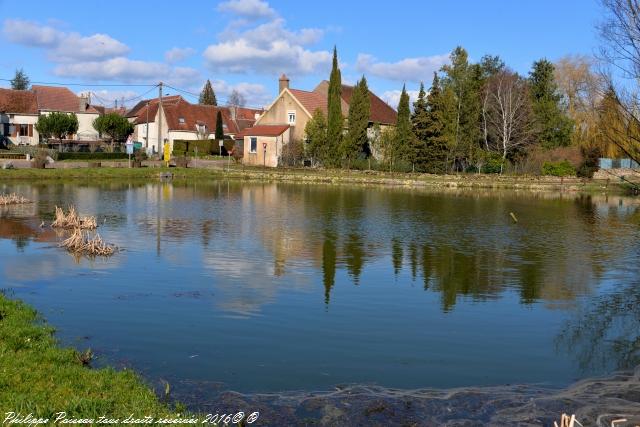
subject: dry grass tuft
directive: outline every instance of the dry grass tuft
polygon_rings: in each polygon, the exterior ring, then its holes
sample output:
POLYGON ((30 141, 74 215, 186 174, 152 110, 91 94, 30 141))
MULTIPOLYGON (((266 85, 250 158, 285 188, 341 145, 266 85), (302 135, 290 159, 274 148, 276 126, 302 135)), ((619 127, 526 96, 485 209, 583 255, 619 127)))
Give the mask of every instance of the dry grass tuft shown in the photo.
POLYGON ((579 426, 582 427, 582 424, 577 420, 575 415, 570 416, 566 414, 562 414, 560 424, 559 426, 557 422, 554 422, 554 427, 575 427, 579 426))
POLYGON ((10 194, 0 194, 0 205, 8 205, 27 204, 32 202, 30 200, 23 197, 14 193, 10 194))
POLYGON ((66 214, 63 209, 56 206, 55 211, 55 219, 51 226, 55 228, 76 229, 93 230, 97 228, 97 218, 92 216, 82 217, 77 214, 75 207, 71 206, 66 214))
POLYGON ((116 250, 116 246, 104 242, 100 235, 96 233, 91 237, 89 231, 84 231, 80 228, 75 228, 71 236, 63 241, 60 246, 75 254, 78 254, 90 256, 102 256, 106 257, 114 254, 116 250))

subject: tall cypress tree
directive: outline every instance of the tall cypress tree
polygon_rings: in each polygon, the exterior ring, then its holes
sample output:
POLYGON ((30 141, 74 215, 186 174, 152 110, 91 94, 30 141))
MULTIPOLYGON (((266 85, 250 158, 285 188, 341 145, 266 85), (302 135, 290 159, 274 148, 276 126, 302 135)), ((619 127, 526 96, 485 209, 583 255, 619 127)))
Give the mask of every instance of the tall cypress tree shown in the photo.
POLYGON ((349 166, 368 146, 368 137, 367 132, 370 116, 370 101, 368 85, 364 75, 354 88, 349 107, 348 122, 348 132, 342 141, 342 148, 341 153, 347 161, 349 166))
POLYGON ((553 148, 561 146, 566 146, 570 144, 572 128, 571 120, 562 112, 561 98, 554 80, 554 65, 546 59, 543 59, 535 62, 529 76, 532 107, 534 114, 540 143, 546 148, 553 148))
POLYGON ((218 140, 223 140, 224 138, 223 122, 222 115, 220 110, 217 111, 216 122, 215 139, 218 140))
POLYGON ((425 171, 425 166, 428 161, 426 154, 426 149, 428 118, 429 113, 427 107, 426 93, 424 88, 424 84, 421 81, 418 98, 414 103, 414 111, 411 118, 413 133, 415 137, 412 139, 411 152, 411 160, 417 171, 425 171))
POLYGON ((437 73, 434 73, 433 83, 426 99, 426 103, 425 107, 427 112, 424 116, 424 121, 421 125, 421 134, 425 139, 425 167, 426 171, 436 173, 444 173, 447 169, 448 148, 446 131, 447 101, 444 96, 441 88, 441 84, 437 73))
POLYGON ((394 159, 410 162, 411 160, 411 147, 413 135, 412 130, 410 106, 410 101, 409 96, 406 90, 406 85, 403 85, 397 112, 396 136, 396 140, 394 152, 394 159))
POLYGON ((211 83, 210 80, 207 80, 203 88, 199 98, 199 104, 204 105, 210 105, 217 106, 217 101, 216 96, 211 83))
POLYGON ((28 90, 30 85, 30 80, 29 78, 22 68, 16 70, 14 78, 10 81, 12 89, 17 90, 28 90))
POLYGON ((342 113, 342 103, 341 93, 342 89, 341 74, 338 64, 337 49, 338 48, 334 47, 333 64, 329 82, 328 95, 327 140, 328 145, 327 149, 328 155, 327 162, 327 166, 337 166, 339 163, 339 148, 341 144, 343 134, 344 120, 342 113))

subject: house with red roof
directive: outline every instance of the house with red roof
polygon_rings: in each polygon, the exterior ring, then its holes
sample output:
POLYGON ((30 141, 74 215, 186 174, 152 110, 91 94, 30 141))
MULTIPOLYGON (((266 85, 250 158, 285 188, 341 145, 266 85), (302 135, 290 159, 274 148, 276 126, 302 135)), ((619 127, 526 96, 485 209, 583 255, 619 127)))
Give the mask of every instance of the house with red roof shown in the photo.
POLYGON ((93 127, 93 121, 102 113, 90 104, 88 98, 78 96, 66 87, 58 87, 34 85, 28 90, 0 89, 0 137, 16 145, 37 145, 40 141, 40 137, 35 127, 40 115, 56 112, 75 113, 78 119, 79 125, 77 133, 70 138, 74 140, 98 140, 98 133, 93 127))
MULTIPOLYGON (((316 111, 320 109, 327 117, 328 93, 329 82, 324 81, 317 85, 313 91, 308 91, 290 88, 290 80, 283 74, 279 80, 279 95, 275 100, 256 121, 254 128, 249 131, 238 134, 236 138, 243 147, 243 163, 251 165, 257 165, 278 166, 280 156, 285 145, 291 141, 306 141, 305 127, 316 111)), ((370 126, 377 122, 382 128, 388 126, 395 126, 397 119, 397 112, 371 91, 370 94, 371 111, 370 116, 370 126)), ((346 120, 348 116, 349 107, 354 88, 343 84, 341 93, 342 99, 342 112, 346 120)))
POLYGON ((218 112, 221 113, 223 131, 226 137, 232 138, 242 130, 251 127, 262 111, 240 107, 224 107, 196 104, 192 104, 177 94, 176 96, 162 97, 162 109, 158 98, 141 101, 128 111, 125 116, 134 124, 134 139, 143 143, 150 152, 160 153, 158 142, 158 129, 160 125, 160 137, 163 144, 167 142, 173 147, 174 140, 183 140, 214 139, 218 112))

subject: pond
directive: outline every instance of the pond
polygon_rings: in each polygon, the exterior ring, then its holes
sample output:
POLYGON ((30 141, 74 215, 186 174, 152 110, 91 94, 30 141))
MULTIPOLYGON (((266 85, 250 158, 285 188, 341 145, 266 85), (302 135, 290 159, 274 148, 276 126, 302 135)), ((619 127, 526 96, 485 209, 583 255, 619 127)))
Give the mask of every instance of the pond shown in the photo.
POLYGON ((18 192, 36 203, 0 209, 0 287, 37 308, 55 328, 63 344, 94 349, 98 364, 135 368, 153 383, 165 379, 183 396, 232 390, 247 393, 330 389, 341 384, 365 384, 407 389, 532 383, 562 388, 575 380, 640 365, 640 244, 640 200, 619 196, 475 191, 437 192, 397 188, 222 182, 187 183, 112 183, 2 184, 1 192, 18 192), (110 259, 77 259, 57 246, 62 237, 40 223, 52 221, 55 206, 75 205, 82 214, 97 216, 101 237, 123 249, 110 259))

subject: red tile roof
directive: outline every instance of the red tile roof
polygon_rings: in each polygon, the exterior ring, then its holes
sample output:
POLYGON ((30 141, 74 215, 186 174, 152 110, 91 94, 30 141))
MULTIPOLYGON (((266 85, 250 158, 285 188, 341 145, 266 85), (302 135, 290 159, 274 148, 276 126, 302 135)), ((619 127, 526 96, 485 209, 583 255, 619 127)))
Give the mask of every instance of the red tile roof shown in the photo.
POLYGON ((35 94, 30 91, 26 91, 7 89, 0 89, 0 112, 20 114, 30 114, 34 115, 38 114, 37 100, 35 94))
POLYGON ((36 93, 38 107, 40 110, 69 112, 80 112, 80 98, 73 93, 72 91, 65 87, 57 87, 33 85, 31 90, 36 93))
POLYGON ((247 136, 261 136, 274 137, 282 135, 285 131, 289 129, 290 125, 258 125, 244 130, 235 136, 236 139, 241 139, 247 136))
POLYGON ((327 116, 327 95, 319 92, 311 92, 295 89, 288 89, 291 93, 304 107, 312 116, 318 108, 327 116))
MULTIPOLYGON (((150 120, 154 117, 157 110, 158 97, 151 99, 146 99, 139 102, 125 114, 125 117, 131 118, 136 117, 139 119, 143 117, 144 121, 146 124, 146 109, 148 103, 151 107, 156 103, 156 108, 150 112, 149 116, 150 120), (154 111, 153 115, 150 113, 154 111)), ((173 95, 171 96, 167 96, 162 98, 163 104, 174 104, 184 99, 178 95, 173 95)))
MULTIPOLYGON (((395 125, 397 121, 397 112, 377 96, 373 92, 369 91, 371 108, 370 117, 370 121, 374 123, 387 124, 391 124, 395 125)), ((343 116, 348 116, 348 110, 353 92, 355 87, 346 85, 342 85, 342 98, 343 102, 342 107, 343 116)), ((329 82, 327 81, 322 81, 313 91, 319 93, 326 97, 328 92, 329 82)))
POLYGON ((232 121, 228 108, 206 105, 192 104, 182 99, 180 102, 163 106, 167 120, 169 130, 196 131, 196 124, 205 124, 210 132, 214 133, 216 128, 217 114, 220 110, 223 123, 227 127, 223 130, 225 134, 237 134, 238 130, 237 125, 232 121))

